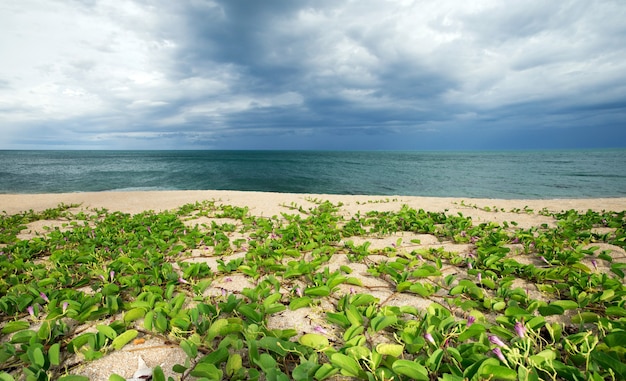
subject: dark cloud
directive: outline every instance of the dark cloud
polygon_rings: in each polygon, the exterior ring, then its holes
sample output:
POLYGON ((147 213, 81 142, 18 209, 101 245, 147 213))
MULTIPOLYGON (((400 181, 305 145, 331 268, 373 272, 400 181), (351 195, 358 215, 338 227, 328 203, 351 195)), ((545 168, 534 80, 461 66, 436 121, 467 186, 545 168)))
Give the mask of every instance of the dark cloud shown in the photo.
POLYGON ((16 17, 0 11, 0 21, 8 31, 0 46, 13 52, 0 65, 0 124, 15 126, 5 132, 6 146, 72 146, 80 147, 225 148, 440 149, 591 146, 613 145, 623 136, 626 105, 626 47, 622 44, 626 36, 626 5, 610 1, 581 1, 505 3, 494 1, 461 4, 455 1, 399 3, 328 1, 260 1, 228 0, 181 2, 135 0, 113 7, 97 0, 56 3, 28 0, 30 8, 11 0, 4 10, 23 9, 16 17), (41 25, 41 30, 24 29, 23 25, 41 25), (584 134, 594 128, 602 134, 584 134), (64 17, 66 29, 57 17, 64 17))

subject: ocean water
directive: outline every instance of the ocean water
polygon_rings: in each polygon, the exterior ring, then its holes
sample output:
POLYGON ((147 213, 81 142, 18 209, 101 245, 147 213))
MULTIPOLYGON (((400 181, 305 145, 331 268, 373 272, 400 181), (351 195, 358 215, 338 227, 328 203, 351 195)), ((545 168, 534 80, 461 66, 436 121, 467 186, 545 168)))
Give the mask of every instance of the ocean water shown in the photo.
POLYGON ((43 193, 145 190, 199 190, 208 189, 308 193, 392 195, 401 195, 500 198, 528 198, 532 199, 612 197, 626 196, 626 149, 599 150, 451 152, 413 152, 259 151, 0 151, 0 193, 43 193))

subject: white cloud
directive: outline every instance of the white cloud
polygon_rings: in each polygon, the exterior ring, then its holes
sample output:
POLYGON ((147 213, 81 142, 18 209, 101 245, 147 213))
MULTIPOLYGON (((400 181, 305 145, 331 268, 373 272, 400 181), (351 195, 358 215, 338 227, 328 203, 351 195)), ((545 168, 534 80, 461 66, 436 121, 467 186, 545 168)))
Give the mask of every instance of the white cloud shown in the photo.
POLYGON ((593 107, 617 107, 626 97, 625 5, 619 2, 582 0, 507 2, 492 0, 461 2, 454 0, 426 1, 319 1, 251 3, 231 0, 181 2, 125 0, 64 1, 6 0, 0 4, 0 53, 0 128, 14 141, 28 141, 28 130, 59 129, 65 122, 75 133, 67 137, 78 142, 92 140, 117 142, 124 138, 133 140, 202 141, 248 133, 285 134, 296 131, 358 131, 359 125, 389 131, 421 129, 434 125, 441 131, 460 122, 477 124, 485 114, 504 117, 520 107, 525 114, 510 116, 517 122, 542 117, 549 105, 561 113, 593 107), (6 133, 9 124, 23 126, 6 133))

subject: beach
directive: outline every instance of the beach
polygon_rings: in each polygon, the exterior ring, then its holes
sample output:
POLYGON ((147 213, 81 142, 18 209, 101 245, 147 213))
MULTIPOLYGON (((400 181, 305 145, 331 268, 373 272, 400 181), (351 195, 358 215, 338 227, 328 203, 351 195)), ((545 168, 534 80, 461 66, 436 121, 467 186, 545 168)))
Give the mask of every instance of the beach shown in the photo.
POLYGON ((236 191, 206 190, 208 191, 155 191, 60 193, 38 194, 0 194, 0 210, 10 214, 31 210, 38 211, 55 207, 59 204, 78 204, 86 208, 105 208, 111 211, 119 211, 127 213, 137 213, 147 210, 160 211, 174 209, 185 204, 206 200, 214 200, 235 206, 248 207, 253 215, 262 216, 271 216, 284 211, 283 205, 288 205, 293 202, 307 204, 308 199, 327 200, 334 203, 343 202, 346 213, 352 213, 369 209, 393 209, 405 204, 415 208, 421 208, 428 211, 440 211, 449 210, 452 214, 461 211, 468 215, 484 215, 472 205, 491 208, 496 207, 509 211, 513 209, 528 207, 536 211, 544 208, 554 212, 572 209, 580 211, 592 210, 597 211, 607 210, 616 211, 626 210, 626 197, 608 198, 552 199, 539 200, 535 199, 494 199, 400 196, 331 195, 236 191), (469 205, 464 208, 463 203, 469 205))
MULTIPOLYGON (((43 194, 0 194, 0 210, 10 215, 30 210, 37 212, 56 207, 61 204, 76 205, 71 211, 104 209, 108 211, 135 214, 147 211, 159 212, 177 209, 184 205, 209 201, 219 205, 245 207, 251 216, 270 218, 285 221, 282 215, 301 214, 302 210, 310 210, 326 200, 338 207, 337 214, 346 221, 355 216, 372 212, 397 212, 405 205, 413 209, 469 217, 475 226, 484 223, 507 224, 514 222, 517 229, 545 226, 555 226, 555 219, 549 214, 573 209, 581 213, 588 211, 626 211, 626 198, 520 200, 394 196, 337 195, 220 191, 201 191, 107 192, 43 194)), ((171 372, 172 366, 185 362, 185 354, 178 345, 158 337, 145 337, 145 340, 134 342, 97 360, 84 364, 79 372, 93 380, 107 380, 111 372, 129 378, 136 369, 139 356, 151 367, 161 365, 166 375, 176 376, 171 372)), ((352 238, 355 243, 371 242, 370 250, 383 250, 390 247, 408 252, 423 249, 442 248, 450 252, 467 253, 469 245, 438 240, 432 235, 400 232, 352 238)), ((424 299, 395 292, 392 286, 367 273, 366 265, 351 263, 344 258, 337 262, 330 261, 328 265, 333 270, 342 266, 349 266, 362 285, 358 290, 377 290, 370 293, 390 306, 412 305, 420 309, 428 306, 424 299)), ((314 332, 321 317, 311 318, 312 310, 303 308, 293 311, 288 310, 270 318, 268 324, 277 329, 295 328, 299 334, 314 332)), ((254 287, 253 279, 238 273, 219 275, 213 280, 213 289, 239 295, 245 287, 254 287)), ((19 239, 27 239, 47 233, 49 227, 61 227, 65 221, 46 220, 30 223, 20 234, 19 239)), ((194 249, 189 251, 186 261, 190 263, 205 262, 214 270, 217 265, 216 258, 194 249)), ((605 245, 617 261, 626 261, 626 254, 622 248, 605 245)), ((184 222, 189 228, 199 224, 210 226, 211 217, 204 217, 184 222)), ((225 261, 242 257, 243 253, 236 250, 232 255, 220 258, 225 261)), ((372 256, 372 261, 385 261, 378 251, 378 257, 372 256)), ((250 238, 234 232, 230 238, 250 238)), ((353 290, 341 284, 341 291, 353 290)), ((537 297, 541 297, 537 290, 531 290, 537 297)), ((223 218, 214 221, 225 223, 223 218)))

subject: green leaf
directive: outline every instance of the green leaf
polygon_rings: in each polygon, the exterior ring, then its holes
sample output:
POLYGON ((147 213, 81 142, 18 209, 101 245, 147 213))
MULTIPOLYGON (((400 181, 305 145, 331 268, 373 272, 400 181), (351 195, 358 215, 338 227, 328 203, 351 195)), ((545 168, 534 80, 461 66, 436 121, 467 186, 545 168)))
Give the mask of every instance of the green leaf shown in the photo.
POLYGON ((370 321, 370 325, 374 331, 375 332, 377 332, 389 326, 397 323, 397 317, 394 315, 379 315, 375 317, 370 321))
POLYGON ((180 346, 188 357, 191 359, 195 359, 197 355, 198 352, 196 344, 194 343, 190 340, 183 340, 180 342, 180 346))
POLYGON ((436 371, 438 370, 443 358, 444 353, 443 349, 439 348, 433 352, 426 362, 426 366, 432 370, 432 371, 436 371))
POLYGON ((8 373, 4 372, 0 372, 0 381, 15 381, 15 379, 8 373))
POLYGON ((585 323, 597 322, 599 318, 597 314, 592 312, 587 311, 583 311, 576 315, 571 318, 572 323, 576 324, 585 323))
POLYGON ((319 296, 324 297, 329 295, 331 291, 329 287, 324 285, 321 286, 313 287, 305 289, 304 294, 308 296, 319 296))
POLYGON ((376 352, 382 355, 387 355, 395 357, 399 357, 403 354, 404 347, 403 345, 397 344, 380 343, 376 347, 376 352))
POLYGON ((482 367, 481 374, 485 379, 500 380, 510 380, 514 381, 517 380, 517 372, 509 368, 499 365, 490 364, 486 364, 482 367))
POLYGON ((607 370, 611 369, 619 375, 618 379, 626 379, 626 364, 622 363, 619 359, 615 358, 612 353, 605 353, 594 350, 591 354, 591 359, 607 370))
POLYGON ((325 363, 320 366, 316 371, 314 375, 314 378, 319 381, 321 381, 336 374, 340 370, 327 363, 325 363))
POLYGON ((393 362, 392 367, 393 371, 397 373, 408 377, 413 380, 422 381, 430 381, 428 370, 422 365, 413 361, 400 359, 393 362))
POLYGON ((610 347, 617 347, 621 346, 626 348, 626 332, 624 331, 615 331, 606 335, 605 339, 604 337, 604 342, 610 347))
POLYGON ((307 307, 312 303, 312 299, 309 297, 302 297, 300 298, 295 298, 290 301, 289 308, 292 312, 300 308, 307 307))
POLYGON ((114 329, 109 326, 105 325, 97 325, 96 328, 99 332, 103 334, 107 337, 112 340, 116 338, 117 337, 117 333, 114 329))
POLYGON ((334 353, 330 358, 332 365, 340 369, 342 374, 346 376, 359 377, 362 370, 358 362, 353 358, 348 356, 341 353, 334 353))
POLYGON ((153 370, 152 379, 152 381, 166 381, 166 379, 164 373, 162 369, 158 364, 153 370))
POLYGON ((43 367, 45 364, 45 358, 42 350, 39 346, 34 348, 29 349, 29 356, 34 365, 36 365, 39 367, 43 367))
POLYGON ((230 355, 227 362, 225 367, 226 375, 230 377, 231 377, 239 371, 242 367, 242 358, 240 354, 236 353, 230 355))
POLYGON ((111 374, 108 380, 111 381, 125 381, 127 380, 123 377, 117 374, 111 374))
POLYGON ((138 330, 132 329, 124 332, 118 336, 112 341, 111 345, 114 349, 119 350, 127 344, 132 340, 136 338, 138 334, 138 330))
POLYGON ((189 374, 194 377, 205 378, 211 381, 217 381, 222 380, 223 372, 214 365, 210 363, 202 362, 196 365, 194 369, 189 374))
POLYGON ((553 305, 558 306, 564 309, 564 310, 575 309, 579 307, 578 303, 574 301, 570 300, 557 300, 550 303, 550 305, 553 305))
POLYGON ((606 314, 607 316, 626 317, 626 309, 622 307, 616 306, 611 306, 606 308, 606 314))
POLYGON ((26 321, 12 321, 10 322, 9 322, 2 328, 1 333, 6 334, 14 333, 15 332, 26 329, 30 327, 30 323, 26 321))
POLYGON ((129 311, 125 312, 124 317, 124 322, 127 324, 131 322, 139 319, 145 316, 146 313, 144 308, 140 308, 138 307, 136 308, 130 309, 129 311))
POLYGON ((321 350, 329 347, 330 343, 327 337, 320 334, 308 333, 301 336, 299 340, 299 343, 305 346, 312 348, 316 350, 321 350))
POLYGON ((561 315, 564 313, 564 309, 558 305, 550 304, 551 305, 538 307, 538 309, 539 313, 543 316, 557 315, 561 315))
POLYGON ((60 365, 60 343, 56 343, 52 344, 48 350, 48 357, 51 365, 57 366, 60 365))

